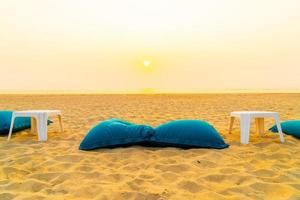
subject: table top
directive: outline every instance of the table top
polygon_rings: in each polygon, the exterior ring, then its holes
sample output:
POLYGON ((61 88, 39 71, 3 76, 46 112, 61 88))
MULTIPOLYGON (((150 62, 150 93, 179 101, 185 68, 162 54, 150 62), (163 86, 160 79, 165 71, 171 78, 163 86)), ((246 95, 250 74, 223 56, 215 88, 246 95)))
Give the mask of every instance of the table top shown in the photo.
POLYGON ((279 114, 277 112, 267 111, 235 111, 230 113, 232 114, 230 115, 235 116, 245 115, 260 116, 271 116, 279 114))
POLYGON ((31 115, 42 113, 47 113, 49 115, 53 114, 54 115, 61 114, 61 111, 59 110, 26 110, 22 111, 14 111, 14 114, 18 114, 16 115, 20 114, 23 115, 21 114, 25 115, 29 115, 33 114, 31 115))

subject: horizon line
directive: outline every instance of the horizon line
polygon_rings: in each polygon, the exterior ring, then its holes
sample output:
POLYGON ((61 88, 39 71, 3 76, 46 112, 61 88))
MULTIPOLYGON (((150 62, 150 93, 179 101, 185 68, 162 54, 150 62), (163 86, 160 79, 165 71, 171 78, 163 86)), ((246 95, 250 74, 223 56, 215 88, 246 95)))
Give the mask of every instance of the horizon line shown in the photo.
POLYGON ((171 90, 159 91, 152 90, 150 91, 146 90, 134 91, 114 91, 116 92, 111 91, 83 90, 48 90, 50 91, 39 90, 17 91, 19 90, 7 91, 1 91, 0 89, 0 95, 19 95, 26 94, 39 95, 64 94, 95 94, 112 95, 125 94, 123 95, 130 94, 158 94, 156 95, 163 94, 228 94, 249 93, 253 93, 251 94, 260 93, 300 93, 300 89, 227 89, 223 89, 218 90, 209 90, 189 91, 185 91, 187 92, 181 91, 175 92, 171 90))

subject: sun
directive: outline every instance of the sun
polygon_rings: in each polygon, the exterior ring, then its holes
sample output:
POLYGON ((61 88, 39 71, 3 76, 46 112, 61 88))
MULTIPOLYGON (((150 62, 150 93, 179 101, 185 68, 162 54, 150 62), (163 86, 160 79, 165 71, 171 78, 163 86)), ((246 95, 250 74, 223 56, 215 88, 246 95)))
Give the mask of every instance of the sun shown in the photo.
POLYGON ((151 62, 148 60, 144 60, 143 65, 144 63, 144 67, 150 67, 151 62))

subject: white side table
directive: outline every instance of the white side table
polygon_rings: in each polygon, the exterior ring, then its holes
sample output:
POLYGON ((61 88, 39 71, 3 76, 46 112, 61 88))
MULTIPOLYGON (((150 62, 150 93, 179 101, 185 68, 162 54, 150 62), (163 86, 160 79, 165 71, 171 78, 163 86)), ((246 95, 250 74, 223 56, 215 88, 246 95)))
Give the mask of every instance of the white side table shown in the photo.
POLYGON ((240 140, 242 144, 248 144, 249 142, 250 127, 251 119, 253 119, 254 118, 256 123, 257 129, 260 134, 264 134, 264 118, 269 117, 271 117, 275 119, 276 124, 279 134, 281 143, 282 142, 284 142, 284 138, 281 127, 280 122, 279 115, 277 112, 261 111, 239 111, 235 112, 231 112, 230 117, 231 115, 230 122, 229 133, 231 133, 235 117, 240 119, 240 132, 241 130, 240 140))
POLYGON ((33 132, 37 132, 38 134, 38 140, 41 141, 47 141, 47 133, 48 117, 51 116, 58 116, 59 121, 60 125, 60 131, 63 132, 63 128, 61 116, 61 111, 59 110, 29 110, 25 111, 14 111, 12 114, 10 129, 8 137, 8 142, 11 138, 12 130, 13 130, 14 122, 15 118, 20 117, 31 117, 31 131, 33 132))

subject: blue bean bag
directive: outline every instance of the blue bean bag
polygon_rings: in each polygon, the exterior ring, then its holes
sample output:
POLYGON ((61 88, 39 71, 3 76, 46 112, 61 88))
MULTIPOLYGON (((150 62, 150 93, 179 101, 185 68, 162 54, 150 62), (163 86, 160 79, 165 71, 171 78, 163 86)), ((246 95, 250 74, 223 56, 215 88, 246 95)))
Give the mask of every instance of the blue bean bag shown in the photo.
MULTIPOLYGON (((12 112, 13 111, 0 111, 0 134, 3 135, 8 134, 9 132, 11 122, 12 112)), ((14 123, 13 132, 15 132, 30 128, 31 126, 30 118, 28 117, 19 117, 15 119, 14 123)))
MULTIPOLYGON (((290 135, 299 139, 300 139, 300 120, 289 120, 291 121, 286 121, 281 123, 282 131, 283 132, 288 135, 290 135)), ((277 126, 275 125, 269 129, 270 131, 274 132, 278 132, 277 126)))
POLYGON ((147 143, 154 133, 154 129, 152 127, 145 125, 137 125, 124 121, 117 119, 110 119, 100 123, 91 129, 84 138, 81 143, 79 149, 82 150, 90 150, 100 148, 106 148, 121 147, 133 145, 139 145, 147 143))
POLYGON ((223 139, 215 129, 215 128, 208 123, 203 121, 195 120, 178 120, 174 121, 168 122, 159 126, 155 128, 155 135, 151 140, 154 145, 166 147, 173 146, 171 147, 190 148, 213 148, 220 149, 227 148, 229 145, 225 143, 223 139))
MULTIPOLYGON (((0 111, 0 135, 7 135, 9 132, 11 122, 12 112, 13 111, 0 111)), ((16 132, 27 129, 31 127, 31 122, 30 117, 16 117, 14 121, 13 133, 16 132)), ((49 120, 48 121, 48 125, 53 122, 49 120)))

